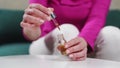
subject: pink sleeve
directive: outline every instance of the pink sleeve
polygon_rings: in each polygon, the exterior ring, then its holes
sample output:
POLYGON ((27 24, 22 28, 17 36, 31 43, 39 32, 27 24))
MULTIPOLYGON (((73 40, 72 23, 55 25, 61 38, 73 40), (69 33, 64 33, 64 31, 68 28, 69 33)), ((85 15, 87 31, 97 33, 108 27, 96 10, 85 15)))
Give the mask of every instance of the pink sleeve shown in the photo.
POLYGON ((44 36, 53 30, 55 27, 54 23, 51 21, 47 21, 43 24, 42 24, 40 28, 41 28, 41 36, 40 37, 44 36))
POLYGON ((102 29, 104 25, 105 25, 107 13, 108 13, 111 0, 94 0, 94 4, 90 13, 87 21, 85 25, 81 31, 81 34, 80 32, 79 36, 84 38, 88 43, 91 47, 93 49, 94 49, 95 41, 97 36, 101 29, 101 27, 102 29))
POLYGON ((48 0, 29 0, 29 4, 33 3, 37 3, 41 4, 45 6, 47 6, 47 4, 48 0))

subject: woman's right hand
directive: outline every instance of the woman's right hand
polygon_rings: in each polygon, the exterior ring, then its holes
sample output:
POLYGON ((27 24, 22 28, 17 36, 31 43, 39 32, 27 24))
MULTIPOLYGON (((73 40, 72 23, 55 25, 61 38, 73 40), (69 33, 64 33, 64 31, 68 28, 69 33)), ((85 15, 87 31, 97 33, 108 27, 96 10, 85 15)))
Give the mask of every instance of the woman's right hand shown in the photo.
POLYGON ((49 8, 45 7, 40 4, 30 4, 27 9, 26 8, 24 13, 22 23, 21 21, 20 25, 23 29, 23 32, 26 37, 30 40, 35 40, 39 38, 41 34, 41 32, 40 25, 44 23, 46 21, 50 21, 51 20, 50 13, 51 15, 51 11, 53 11, 53 8, 49 8))

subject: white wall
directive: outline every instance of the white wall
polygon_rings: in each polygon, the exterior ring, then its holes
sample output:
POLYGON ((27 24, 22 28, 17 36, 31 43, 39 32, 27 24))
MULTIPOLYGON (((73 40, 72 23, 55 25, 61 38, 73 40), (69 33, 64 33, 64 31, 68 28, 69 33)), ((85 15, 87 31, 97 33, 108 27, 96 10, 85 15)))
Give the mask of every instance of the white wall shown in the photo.
POLYGON ((119 9, 120 11, 120 0, 112 0, 111 7, 109 8, 114 9, 119 9))
MULTIPOLYGON (((22 10, 26 8, 28 5, 28 0, 0 0, 0 8, 9 9, 18 9, 22 10)), ((112 0, 111 6, 110 9, 120 9, 120 0, 112 0)))
POLYGON ((0 0, 0 8, 7 9, 17 9, 21 10, 25 9, 28 5, 28 0, 0 0))

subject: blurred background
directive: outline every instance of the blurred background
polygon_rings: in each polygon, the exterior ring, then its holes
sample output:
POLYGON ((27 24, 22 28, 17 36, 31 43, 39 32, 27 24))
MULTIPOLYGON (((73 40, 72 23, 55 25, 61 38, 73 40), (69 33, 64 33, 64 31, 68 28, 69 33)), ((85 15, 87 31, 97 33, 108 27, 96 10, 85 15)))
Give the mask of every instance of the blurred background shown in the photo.
POLYGON ((16 9, 21 10, 25 9, 28 5, 28 0, 0 0, 0 8, 3 9, 16 9))
POLYGON ((120 9, 120 0, 112 0, 111 6, 110 9, 115 9, 113 10, 117 9, 120 9))
MULTIPOLYGON (((0 8, 7 9, 17 9, 21 10, 25 9, 28 5, 28 0, 0 0, 0 8)), ((120 0, 112 0, 111 7, 110 9, 120 9, 120 0)))

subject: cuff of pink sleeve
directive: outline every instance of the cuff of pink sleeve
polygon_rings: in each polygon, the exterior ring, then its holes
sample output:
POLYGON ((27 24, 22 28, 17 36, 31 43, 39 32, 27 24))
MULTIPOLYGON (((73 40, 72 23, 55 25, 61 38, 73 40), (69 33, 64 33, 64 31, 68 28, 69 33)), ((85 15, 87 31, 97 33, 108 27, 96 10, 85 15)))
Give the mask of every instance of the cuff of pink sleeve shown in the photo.
POLYGON ((94 41, 93 43, 90 39, 89 40, 87 36, 80 34, 78 36, 83 38, 87 41, 88 45, 89 48, 90 46, 90 51, 94 51, 94 41))

